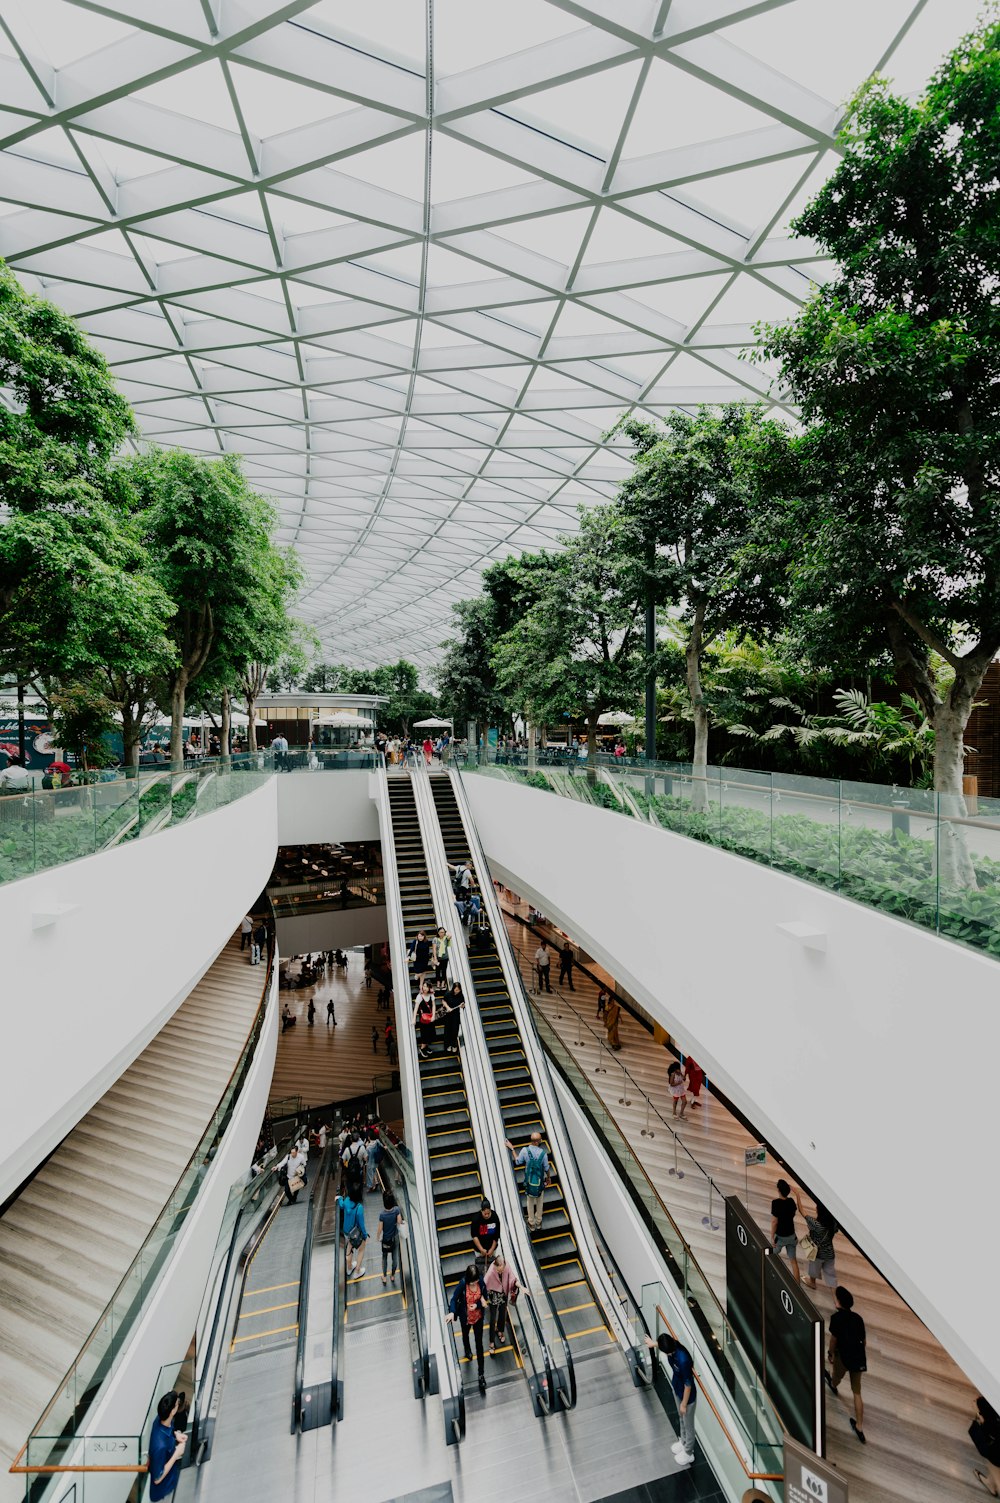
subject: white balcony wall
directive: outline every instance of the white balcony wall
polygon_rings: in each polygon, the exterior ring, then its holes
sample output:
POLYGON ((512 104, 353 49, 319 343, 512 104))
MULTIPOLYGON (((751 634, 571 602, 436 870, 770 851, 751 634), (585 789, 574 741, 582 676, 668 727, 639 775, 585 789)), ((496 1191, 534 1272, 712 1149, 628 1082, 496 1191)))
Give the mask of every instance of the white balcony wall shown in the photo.
POLYGON ((30 1174, 157 1033, 208 968, 250 904, 258 897, 272 869, 277 841, 276 779, 272 779, 227 807, 168 830, 0 887, 0 993, 3 999, 4 1090, 0 1095, 0 1203, 30 1174), (60 914, 43 928, 32 927, 39 914, 60 914))
POLYGON ((985 1296, 981 1278, 959 1276, 963 1253, 947 1230, 958 1208, 963 1229, 974 1228, 976 1246, 992 1247, 1000 1224, 988 1187, 997 1130, 996 1060, 1000 1055, 1000 969, 996 961, 765 867, 610 812, 492 778, 470 774, 465 781, 491 871, 577 938, 673 1034, 831 1209, 993 1403, 1000 1406, 1000 1303, 985 1296), (826 936, 826 951, 811 950, 779 926, 793 922, 826 936))
POLYGON ((369 784, 372 774, 363 769, 286 772, 277 776, 278 816, 278 840, 281 845, 377 840, 379 836, 377 810, 369 795, 369 784))

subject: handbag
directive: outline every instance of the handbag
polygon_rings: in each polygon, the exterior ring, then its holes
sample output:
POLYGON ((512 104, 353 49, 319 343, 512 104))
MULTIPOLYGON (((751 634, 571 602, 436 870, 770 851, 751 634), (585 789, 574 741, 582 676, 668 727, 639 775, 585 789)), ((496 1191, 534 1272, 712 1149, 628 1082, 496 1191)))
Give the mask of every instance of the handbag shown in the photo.
POLYGON ((799 1239, 797 1246, 797 1257, 808 1262, 813 1262, 817 1260, 819 1250, 816 1242, 810 1235, 806 1235, 799 1239))
POLYGON ((288 1189, 291 1194, 296 1194, 304 1187, 305 1179, 303 1175, 299 1174, 287 1182, 288 1189))
POLYGON ((982 1420, 974 1420, 969 1427, 968 1434, 980 1456, 987 1458, 992 1448, 986 1426, 982 1420))

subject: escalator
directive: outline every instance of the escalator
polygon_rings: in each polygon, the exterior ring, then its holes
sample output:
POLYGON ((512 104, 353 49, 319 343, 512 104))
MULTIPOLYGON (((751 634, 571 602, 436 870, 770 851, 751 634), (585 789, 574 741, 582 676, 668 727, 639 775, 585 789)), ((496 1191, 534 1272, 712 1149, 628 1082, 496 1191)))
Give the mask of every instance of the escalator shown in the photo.
MULTIPOLYGON (((548 1142, 530 1062, 523 1043, 498 954, 496 941, 484 912, 483 925, 468 937, 469 963, 507 1137, 519 1152, 535 1130, 541 1133, 552 1164, 552 1181, 545 1193, 543 1228, 530 1234, 538 1264, 576 1361, 593 1352, 606 1352, 613 1335, 600 1302, 587 1275, 560 1182, 559 1167, 548 1142)), ((430 785, 447 858, 452 865, 468 864, 482 884, 489 874, 477 872, 450 776, 442 774, 430 776, 430 785)))
MULTIPOLYGON (((470 1220, 479 1207, 484 1185, 470 1115, 462 1056, 434 1053, 431 1058, 418 1060, 436 1230, 443 1281, 448 1299, 473 1256, 470 1235, 470 1220)), ((430 936, 436 931, 437 922, 414 794, 409 777, 389 777, 388 792, 397 875, 406 944, 410 944, 421 928, 430 936)), ((522 1362, 507 1336, 507 1343, 488 1364, 490 1381, 519 1373, 522 1362)), ((397 1004, 400 1027, 409 1026, 400 997, 397 1004)), ((411 1011, 412 996, 405 1005, 411 1011)))

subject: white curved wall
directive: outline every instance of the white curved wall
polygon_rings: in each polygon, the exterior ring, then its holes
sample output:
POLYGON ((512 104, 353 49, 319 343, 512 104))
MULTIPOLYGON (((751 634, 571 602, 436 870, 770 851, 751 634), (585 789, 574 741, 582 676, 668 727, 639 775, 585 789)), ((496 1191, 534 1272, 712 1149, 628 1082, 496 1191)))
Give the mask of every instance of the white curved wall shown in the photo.
POLYGON ((0 887, 0 934, 3 938, 2 969, 4 1088, 0 1095, 0 1203, 23 1181, 149 1042, 204 973, 263 887, 272 869, 277 841, 276 779, 272 779, 228 807, 155 835, 0 887), (34 915, 64 909, 55 924, 33 929, 34 915))
POLYGON ((990 1181, 997 1137, 996 1061, 1000 1055, 1000 968, 995 961, 754 863, 603 810, 489 777, 470 775, 464 780, 492 873, 530 899, 583 943, 699 1061, 838 1217, 993 1403, 1000 1406, 1000 1305, 989 1293, 988 1258, 961 1275, 968 1244, 992 1249, 1000 1223, 990 1181), (809 950, 776 926, 797 921, 826 935, 826 952, 809 950))

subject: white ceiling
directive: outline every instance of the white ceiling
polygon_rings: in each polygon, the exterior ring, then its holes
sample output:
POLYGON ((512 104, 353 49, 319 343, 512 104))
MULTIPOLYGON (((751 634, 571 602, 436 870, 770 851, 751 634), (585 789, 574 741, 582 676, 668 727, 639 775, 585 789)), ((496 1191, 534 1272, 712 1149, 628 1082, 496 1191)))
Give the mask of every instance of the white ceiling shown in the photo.
POLYGON ((912 91, 975 18, 979 0, 559 0, 27 0, 0 0, 0 251, 26 283, 74 313, 110 361, 149 438, 209 454, 238 451, 254 484, 278 504, 282 541, 297 547, 307 574, 300 608, 333 659, 364 666, 402 655, 428 663, 449 627, 451 601, 475 593, 481 568, 510 552, 550 545, 574 526, 577 506, 611 496, 628 463, 602 436, 626 408, 660 416, 672 406, 767 395, 771 373, 742 359, 756 320, 790 316, 824 268, 810 242, 790 239, 786 225, 831 169, 840 102, 875 68, 912 91))

